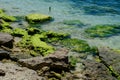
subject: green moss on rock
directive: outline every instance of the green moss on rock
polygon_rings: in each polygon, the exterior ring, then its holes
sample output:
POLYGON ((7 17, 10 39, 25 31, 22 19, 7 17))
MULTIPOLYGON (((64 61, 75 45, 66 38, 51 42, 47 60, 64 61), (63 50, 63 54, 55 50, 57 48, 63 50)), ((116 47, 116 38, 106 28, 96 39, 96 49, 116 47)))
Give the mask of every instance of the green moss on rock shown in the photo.
POLYGON ((6 22, 2 19, 0 19, 0 32, 10 33, 11 34, 13 32, 12 28, 8 22, 6 22))
POLYGON ((113 35, 115 35, 119 33, 120 33, 120 26, 118 25, 97 25, 91 28, 88 28, 84 31, 91 37, 101 37, 101 38, 105 37, 109 37, 113 35))
POLYGON ((0 19, 0 27, 1 31, 3 29, 9 28, 12 29, 12 28, 8 22, 6 22, 2 19, 0 19))
POLYGON ((26 16, 26 20, 31 23, 34 23, 41 22, 49 21, 53 18, 47 15, 34 13, 35 14, 30 14, 26 16))
POLYGON ((23 38, 21 42, 17 44, 19 45, 17 46, 20 46, 24 48, 30 48, 28 49, 36 51, 34 52, 33 51, 32 56, 33 54, 33 52, 35 56, 37 54, 40 54, 44 56, 49 54, 53 52, 54 50, 55 49, 51 46, 50 46, 46 43, 40 40, 40 38, 43 38, 45 36, 38 34, 36 34, 32 36, 27 35, 29 36, 23 36, 23 38))
POLYGON ((13 32, 13 30, 8 28, 6 28, 0 31, 1 32, 3 32, 12 34, 13 32))
POLYGON ((16 21, 16 18, 12 16, 10 16, 4 13, 1 13, 0 16, 0 18, 4 20, 9 22, 10 21, 11 22, 16 21))
POLYGON ((21 37, 27 35, 28 35, 27 31, 23 29, 19 28, 15 28, 13 31, 12 35, 14 36, 21 37))
POLYGON ((91 51, 91 49, 87 42, 83 40, 75 39, 64 39, 66 40, 62 40, 61 43, 62 44, 67 47, 73 50, 73 51, 80 52, 87 52, 91 51))
POLYGON ((59 33, 51 31, 49 31, 41 33, 45 36, 46 36, 46 41, 51 42, 53 42, 61 40, 68 38, 70 38, 70 35, 65 33, 59 33))
POLYGON ((29 27, 25 30, 28 32, 28 35, 32 35, 42 33, 43 31, 37 28, 29 27))

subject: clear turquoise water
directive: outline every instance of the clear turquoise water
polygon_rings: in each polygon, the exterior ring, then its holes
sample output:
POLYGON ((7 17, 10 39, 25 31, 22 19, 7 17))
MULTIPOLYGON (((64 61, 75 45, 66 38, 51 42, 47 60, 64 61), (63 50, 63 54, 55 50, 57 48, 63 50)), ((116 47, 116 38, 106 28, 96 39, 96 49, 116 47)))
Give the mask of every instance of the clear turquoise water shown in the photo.
POLYGON ((9 15, 20 16, 24 16, 30 13, 40 13, 47 14, 53 17, 54 17, 55 20, 52 22, 51 23, 42 25, 42 29, 47 30, 53 30, 59 32, 65 32, 70 33, 73 38, 77 38, 87 40, 89 44, 99 46, 108 46, 112 48, 115 48, 120 49, 120 35, 114 36, 109 38, 99 39, 100 38, 91 39, 85 38, 83 32, 86 27, 89 27, 93 25, 102 24, 120 24, 120 1, 118 0, 81 0, 0 0, 0 8, 2 8, 6 10, 6 11, 9 15), (83 26, 82 28, 73 26, 71 27, 69 27, 61 23, 64 20, 79 20, 88 26, 83 26), (49 7, 51 7, 51 12, 49 12, 49 7))

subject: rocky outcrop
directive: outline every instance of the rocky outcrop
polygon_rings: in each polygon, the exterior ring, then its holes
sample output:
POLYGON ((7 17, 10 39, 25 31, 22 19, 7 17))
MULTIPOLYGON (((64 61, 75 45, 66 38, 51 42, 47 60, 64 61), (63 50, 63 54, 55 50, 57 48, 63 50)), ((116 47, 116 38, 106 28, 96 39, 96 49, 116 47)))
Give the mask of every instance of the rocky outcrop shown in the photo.
POLYGON ((5 64, 1 63, 0 64, 0 80, 46 80, 42 77, 38 76, 36 72, 33 70, 28 69, 24 67, 20 67, 12 63, 3 63, 5 64))
POLYGON ((52 69, 57 70, 69 70, 68 59, 68 54, 67 56, 68 51, 64 49, 61 49, 59 50, 54 53, 49 55, 50 56, 44 57, 36 57, 28 59, 20 59, 18 62, 23 66, 36 70, 38 70, 46 66, 47 66, 52 69))
POLYGON ((41 22, 39 23, 49 21, 53 18, 47 15, 34 13, 35 14, 30 14, 26 16, 26 20, 31 23, 34 23, 41 22))
MULTIPOLYGON (((37 71, 37 73, 41 76, 46 76, 48 80, 49 79, 51 78, 53 80, 54 80, 53 78, 55 78, 55 80, 60 79, 61 80, 63 78, 63 73, 64 74, 67 72, 69 72, 69 68, 68 55, 68 50, 64 49, 59 49, 61 50, 58 50, 52 54, 51 54, 46 57, 37 57, 26 59, 21 59, 17 62, 20 64, 23 66, 24 66, 37 71)), ((68 78, 66 77, 64 77, 64 78, 68 78)))
POLYGON ((12 48, 13 46, 13 36, 7 33, 0 33, 0 47, 2 45, 6 47, 12 48))

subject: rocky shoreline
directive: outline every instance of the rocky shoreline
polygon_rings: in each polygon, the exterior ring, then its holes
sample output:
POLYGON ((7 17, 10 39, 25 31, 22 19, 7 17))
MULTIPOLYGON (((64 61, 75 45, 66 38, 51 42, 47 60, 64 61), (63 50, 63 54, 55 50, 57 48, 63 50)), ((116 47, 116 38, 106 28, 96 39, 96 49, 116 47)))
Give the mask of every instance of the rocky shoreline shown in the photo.
POLYGON ((7 15, 3 10, 0 10, 0 80, 120 80, 120 70, 119 68, 120 64, 119 60, 120 54, 119 50, 115 50, 108 48, 102 47, 104 48, 91 47, 86 41, 77 39, 71 39, 70 34, 58 33, 51 31, 44 31, 40 29, 33 27, 32 25, 36 26, 36 23, 42 23, 40 24, 53 20, 52 17, 46 15, 36 14, 31 14, 25 17, 24 20, 28 19, 27 20, 29 26, 25 26, 25 28, 17 28, 10 25, 11 23, 19 21, 19 19, 20 18, 7 15))

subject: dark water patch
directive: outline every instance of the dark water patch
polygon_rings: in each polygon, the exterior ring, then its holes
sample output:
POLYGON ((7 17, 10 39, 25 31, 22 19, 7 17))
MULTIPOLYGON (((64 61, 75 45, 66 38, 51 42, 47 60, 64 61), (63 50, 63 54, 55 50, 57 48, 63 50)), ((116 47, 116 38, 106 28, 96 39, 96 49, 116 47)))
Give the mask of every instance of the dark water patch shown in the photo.
POLYGON ((78 10, 82 10, 86 13, 84 14, 95 15, 100 15, 111 14, 115 14, 120 15, 120 7, 119 9, 120 5, 120 1, 114 0, 103 0, 105 1, 101 0, 71 0, 73 3, 71 5, 74 9, 78 10))
POLYGON ((115 14, 120 14, 120 12, 117 10, 113 8, 109 7, 95 6, 85 6, 83 7, 84 11, 85 14, 96 15, 102 15, 115 14))

